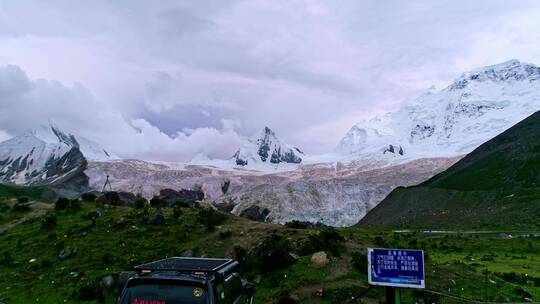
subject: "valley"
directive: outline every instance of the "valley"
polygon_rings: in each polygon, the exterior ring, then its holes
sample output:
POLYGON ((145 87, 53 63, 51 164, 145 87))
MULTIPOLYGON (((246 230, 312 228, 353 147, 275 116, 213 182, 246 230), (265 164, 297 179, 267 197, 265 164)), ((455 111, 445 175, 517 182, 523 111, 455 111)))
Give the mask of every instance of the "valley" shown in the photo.
MULTIPOLYGON (((45 215, 32 217, 0 233, 0 301, 8 303, 40 302, 45 303, 115 303, 117 295, 132 266, 168 256, 207 256, 234 257, 242 263, 242 273, 255 283, 255 303, 270 303, 277 299, 307 303, 345 303, 368 287, 364 263, 366 247, 417 248, 425 250, 427 258, 427 291, 403 290, 403 303, 446 301, 440 293, 481 301, 512 302, 534 301, 540 297, 540 238, 531 236, 501 238, 454 235, 427 236, 415 231, 403 232, 381 229, 349 228, 306 228, 262 223, 210 210, 205 206, 190 208, 180 207, 181 215, 176 218, 172 208, 134 208, 103 205, 99 203, 82 201, 79 209, 47 210, 45 215), (322 266, 312 266, 311 256, 318 251, 326 251, 329 260, 322 266), (157 212, 163 213, 165 220, 160 224, 147 222, 157 212), (104 212, 93 222, 86 216, 96 209, 104 212), (43 224, 52 216, 56 219, 54 225, 43 224)), ((384 288, 375 288, 360 299, 364 303, 377 303, 384 298, 384 288)), ((10 215, 13 220, 33 211, 16 211, 2 207, 2 216, 10 215)), ((38 204, 31 209, 42 208, 38 204)))

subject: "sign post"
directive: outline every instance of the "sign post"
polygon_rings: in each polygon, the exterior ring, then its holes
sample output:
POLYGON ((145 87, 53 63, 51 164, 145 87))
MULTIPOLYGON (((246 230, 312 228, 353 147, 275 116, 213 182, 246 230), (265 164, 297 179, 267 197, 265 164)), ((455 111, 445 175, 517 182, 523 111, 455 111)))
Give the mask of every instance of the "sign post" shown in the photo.
POLYGON ((372 285, 386 286, 387 303, 400 303, 400 288, 425 288, 424 258, 424 254, 423 250, 393 249, 368 248, 368 282, 372 285))

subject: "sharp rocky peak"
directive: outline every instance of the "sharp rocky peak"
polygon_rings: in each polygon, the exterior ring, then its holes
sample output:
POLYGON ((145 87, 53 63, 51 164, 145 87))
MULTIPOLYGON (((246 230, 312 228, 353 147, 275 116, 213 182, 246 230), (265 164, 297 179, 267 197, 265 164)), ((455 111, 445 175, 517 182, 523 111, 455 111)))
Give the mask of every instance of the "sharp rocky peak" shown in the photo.
POLYGON ((291 163, 298 164, 302 162, 300 155, 303 155, 300 149, 289 145, 285 143, 279 138, 277 136, 274 131, 267 126, 265 126, 256 138, 248 142, 234 154, 233 158, 236 164, 240 166, 245 166, 252 163, 269 163, 273 164, 286 163, 291 163))

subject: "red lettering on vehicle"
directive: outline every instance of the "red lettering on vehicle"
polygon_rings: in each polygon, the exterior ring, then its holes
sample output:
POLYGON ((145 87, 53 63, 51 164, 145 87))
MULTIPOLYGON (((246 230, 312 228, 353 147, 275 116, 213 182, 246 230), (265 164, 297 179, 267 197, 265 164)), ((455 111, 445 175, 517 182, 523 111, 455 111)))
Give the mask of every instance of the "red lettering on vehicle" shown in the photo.
POLYGON ((133 304, 167 304, 167 302, 166 301, 156 300, 146 300, 140 299, 142 300, 134 299, 132 303, 133 304))

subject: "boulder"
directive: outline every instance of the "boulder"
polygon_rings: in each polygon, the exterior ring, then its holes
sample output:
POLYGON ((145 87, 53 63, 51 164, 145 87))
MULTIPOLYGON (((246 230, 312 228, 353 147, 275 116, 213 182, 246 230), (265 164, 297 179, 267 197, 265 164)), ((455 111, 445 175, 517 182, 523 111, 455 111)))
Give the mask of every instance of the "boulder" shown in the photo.
POLYGON ((320 251, 313 254, 311 258, 311 266, 312 266, 317 268, 324 267, 329 264, 329 260, 327 255, 324 251, 320 251))
POLYGON ((198 201, 203 200, 205 196, 203 191, 199 189, 191 190, 185 189, 181 189, 177 191, 173 189, 167 189, 169 188, 160 190, 159 197, 161 199, 168 205, 172 205, 179 202, 185 203, 192 206, 198 201))
POLYGON ((265 208, 261 210, 262 209, 258 206, 254 205, 243 210, 239 215, 248 218, 252 220, 263 222, 267 222, 268 216, 271 212, 269 210, 265 208))
POLYGON ((58 254, 58 259, 62 260, 62 261, 67 259, 75 255, 77 251, 77 249, 73 249, 68 247, 61 249, 60 252, 58 254))
POLYGON ((103 212, 98 210, 94 210, 96 211, 90 211, 86 216, 87 219, 90 220, 95 219, 99 217, 103 216, 103 212))
POLYGON ((189 249, 185 250, 185 251, 181 253, 181 257, 193 257, 194 254, 193 251, 194 250, 189 249))
POLYGON ((122 191, 120 192, 118 192, 119 200, 119 205, 124 206, 134 206, 135 198, 136 200, 136 195, 130 192, 126 192, 122 191))

